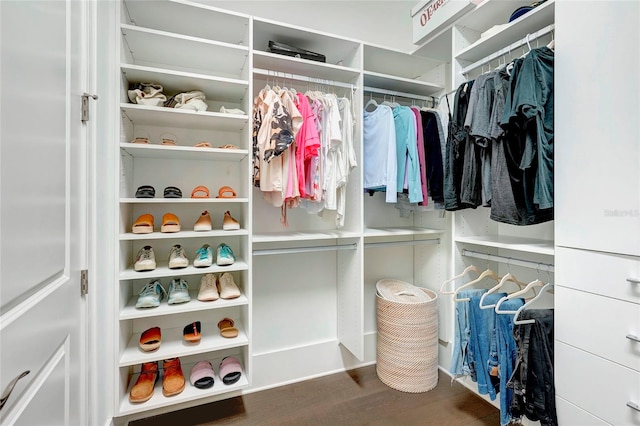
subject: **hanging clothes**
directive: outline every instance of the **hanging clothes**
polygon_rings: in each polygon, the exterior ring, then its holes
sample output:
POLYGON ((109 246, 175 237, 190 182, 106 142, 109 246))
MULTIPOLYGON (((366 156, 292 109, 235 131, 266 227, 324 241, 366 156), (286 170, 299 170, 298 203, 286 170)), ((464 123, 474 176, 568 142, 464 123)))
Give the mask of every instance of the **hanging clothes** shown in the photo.
POLYGON ((396 106, 393 111, 396 134, 397 170, 397 192, 403 192, 405 179, 406 177, 410 203, 418 203, 423 201, 421 187, 420 170, 417 145, 417 141, 415 117, 410 108, 406 106, 396 106))
POLYGON ((364 189, 370 191, 385 191, 385 202, 394 204, 397 200, 396 180, 397 170, 396 135, 392 108, 386 105, 378 105, 373 111, 363 110, 363 145, 364 189))

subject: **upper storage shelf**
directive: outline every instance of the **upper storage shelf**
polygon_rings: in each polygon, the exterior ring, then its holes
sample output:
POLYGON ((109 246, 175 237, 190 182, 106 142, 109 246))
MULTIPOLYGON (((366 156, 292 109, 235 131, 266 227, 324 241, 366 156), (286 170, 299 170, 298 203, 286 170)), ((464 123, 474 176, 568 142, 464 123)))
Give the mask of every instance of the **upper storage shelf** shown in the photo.
POLYGON ((440 65, 442 61, 427 58, 413 55, 376 46, 368 45, 364 45, 364 60, 363 69, 368 72, 391 75, 408 79, 420 79, 424 74, 440 65))
POLYGON ((457 60, 477 61, 518 40, 525 38, 527 34, 532 33, 554 22, 555 0, 549 0, 513 21, 509 23, 508 19, 512 12, 519 7, 520 2, 511 2, 492 0, 488 0, 478 6, 478 8, 466 15, 456 25, 464 27, 462 32, 471 44, 456 53, 457 60), (492 28, 496 21, 505 23, 498 30, 482 38, 479 36, 484 32, 492 28), (505 16, 505 19, 497 19, 496 16, 505 16))
POLYGON ((193 37, 232 44, 248 46, 249 22, 248 16, 231 12, 184 0, 153 1, 123 0, 123 23, 146 28, 182 34, 193 37))

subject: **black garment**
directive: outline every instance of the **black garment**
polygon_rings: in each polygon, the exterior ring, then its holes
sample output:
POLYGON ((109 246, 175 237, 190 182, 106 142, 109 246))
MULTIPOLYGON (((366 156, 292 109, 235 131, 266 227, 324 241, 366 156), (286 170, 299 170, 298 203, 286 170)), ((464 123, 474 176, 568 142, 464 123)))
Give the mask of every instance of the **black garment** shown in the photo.
POLYGON ((438 129, 438 122, 439 118, 435 112, 431 111, 420 111, 423 133, 427 180, 427 187, 428 193, 434 202, 443 204, 444 200, 443 184, 444 179, 443 174, 443 163, 441 147, 440 133, 438 129))
POLYGON ((466 207, 460 201, 462 175, 464 160, 464 151, 469 139, 468 131, 464 127, 464 123, 469 101, 469 96, 474 80, 463 83, 458 88, 455 95, 453 113, 449 112, 448 136, 446 148, 445 170, 444 181, 444 201, 446 210, 452 211, 461 209, 466 207))
POLYGON ((542 426, 558 426, 555 399, 554 372, 553 363, 554 358, 553 309, 532 309, 521 311, 518 320, 535 320, 530 324, 514 324, 513 335, 517 346, 516 363, 513 373, 507 385, 514 393, 511 405, 511 411, 514 418, 525 416, 531 421, 540 421, 542 426))

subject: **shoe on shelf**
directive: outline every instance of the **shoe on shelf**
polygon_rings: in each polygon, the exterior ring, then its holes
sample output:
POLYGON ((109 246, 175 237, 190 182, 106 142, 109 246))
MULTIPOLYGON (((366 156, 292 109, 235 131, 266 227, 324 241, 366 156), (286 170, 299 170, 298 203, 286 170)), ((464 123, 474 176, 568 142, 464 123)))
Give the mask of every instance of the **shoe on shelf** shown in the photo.
POLYGON ((217 246, 216 254, 217 252, 217 257, 216 264, 220 266, 232 265, 236 261, 235 256, 231 248, 225 243, 222 243, 217 246))
POLYGON ((213 249, 207 244, 205 244, 197 250, 195 256, 193 263, 193 267, 210 267, 213 263, 213 249))
POLYGON ((143 234, 152 233, 154 229, 154 217, 150 214, 146 213, 139 216, 136 220, 132 226, 132 234, 143 234))
POLYGON ((154 351, 160 347, 161 341, 161 331, 160 327, 153 327, 144 331, 141 335, 139 341, 139 345, 142 350, 146 352, 154 351))
POLYGON ((195 387, 199 389, 204 389, 211 388, 214 384, 214 376, 215 376, 212 364, 208 361, 198 361, 192 368, 190 378, 191 384, 195 387))
POLYGON ((134 385, 131 389, 129 396, 130 403, 140 403, 148 400, 154 395, 154 387, 159 378, 158 365, 157 361, 152 362, 146 362, 142 364, 140 373, 134 385))
POLYGON ((241 377, 242 373, 242 368, 240 363, 238 359, 229 355, 228 357, 223 358, 219 367, 219 375, 222 379, 224 384, 228 385, 236 383, 241 377))
POLYGON ((223 226, 223 230, 239 230, 240 228, 239 222, 234 218, 231 215, 229 211, 224 212, 223 226))
POLYGON ((210 215, 208 211, 204 211, 197 220, 194 226, 194 231, 211 231, 212 229, 212 224, 210 215))
POLYGON ((161 285, 160 281, 156 280, 151 280, 140 292, 136 304, 136 308, 149 308, 158 307, 161 301, 167 295, 165 290, 161 285))
POLYGON ((134 271, 148 271, 156 269, 156 264, 155 255, 152 247, 147 245, 142 248, 138 251, 134 265, 134 271))
POLYGON ((172 279, 169 287, 168 296, 168 305, 177 304, 189 302, 191 300, 188 289, 188 283, 183 279, 172 279))
POLYGON ((185 341, 192 343, 196 343, 200 342, 201 338, 201 321, 196 321, 189 324, 183 328, 183 337, 185 341))
POLYGON ((179 357, 163 360, 163 395, 167 397, 176 395, 182 392, 185 387, 185 381, 179 357))
POLYGON ((233 277, 230 273, 226 272, 219 276, 218 286, 220 298, 225 299, 231 299, 238 298, 241 294, 239 289, 234 281, 233 277))
POLYGON ((169 259, 169 263, 168 267, 171 269, 184 268, 188 266, 189 262, 184 249, 181 245, 175 245, 170 249, 169 259))
POLYGON ((220 335, 225 338, 234 338, 238 336, 239 331, 234 325, 234 320, 230 318, 226 317, 218 322, 218 327, 220 331, 220 335))
POLYGON ((162 218, 161 233, 172 233, 180 231, 180 223, 179 219, 175 214, 171 213, 165 213, 162 218))
POLYGON ((214 301, 218 299, 219 295, 216 283, 217 282, 216 275, 212 273, 204 275, 201 279, 199 291, 197 299, 201 301, 214 301))

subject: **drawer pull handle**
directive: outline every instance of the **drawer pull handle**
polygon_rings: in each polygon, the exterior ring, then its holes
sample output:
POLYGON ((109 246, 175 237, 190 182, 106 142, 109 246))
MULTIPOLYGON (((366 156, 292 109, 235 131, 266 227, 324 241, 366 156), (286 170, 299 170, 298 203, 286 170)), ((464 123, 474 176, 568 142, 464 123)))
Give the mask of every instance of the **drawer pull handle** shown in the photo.
POLYGON ((637 336, 631 334, 627 334, 629 335, 626 335, 626 338, 635 342, 640 342, 640 338, 637 336))
POLYGON ((9 398, 17 382, 22 378, 30 373, 30 370, 26 370, 14 378, 7 386, 5 390, 0 398, 0 410, 2 409, 9 398))
POLYGON ((627 278, 627 281, 633 284, 640 284, 640 279, 636 278, 627 278))
POLYGON ((633 402, 630 401, 626 403, 627 406, 637 411, 640 411, 640 406, 637 404, 633 402))

